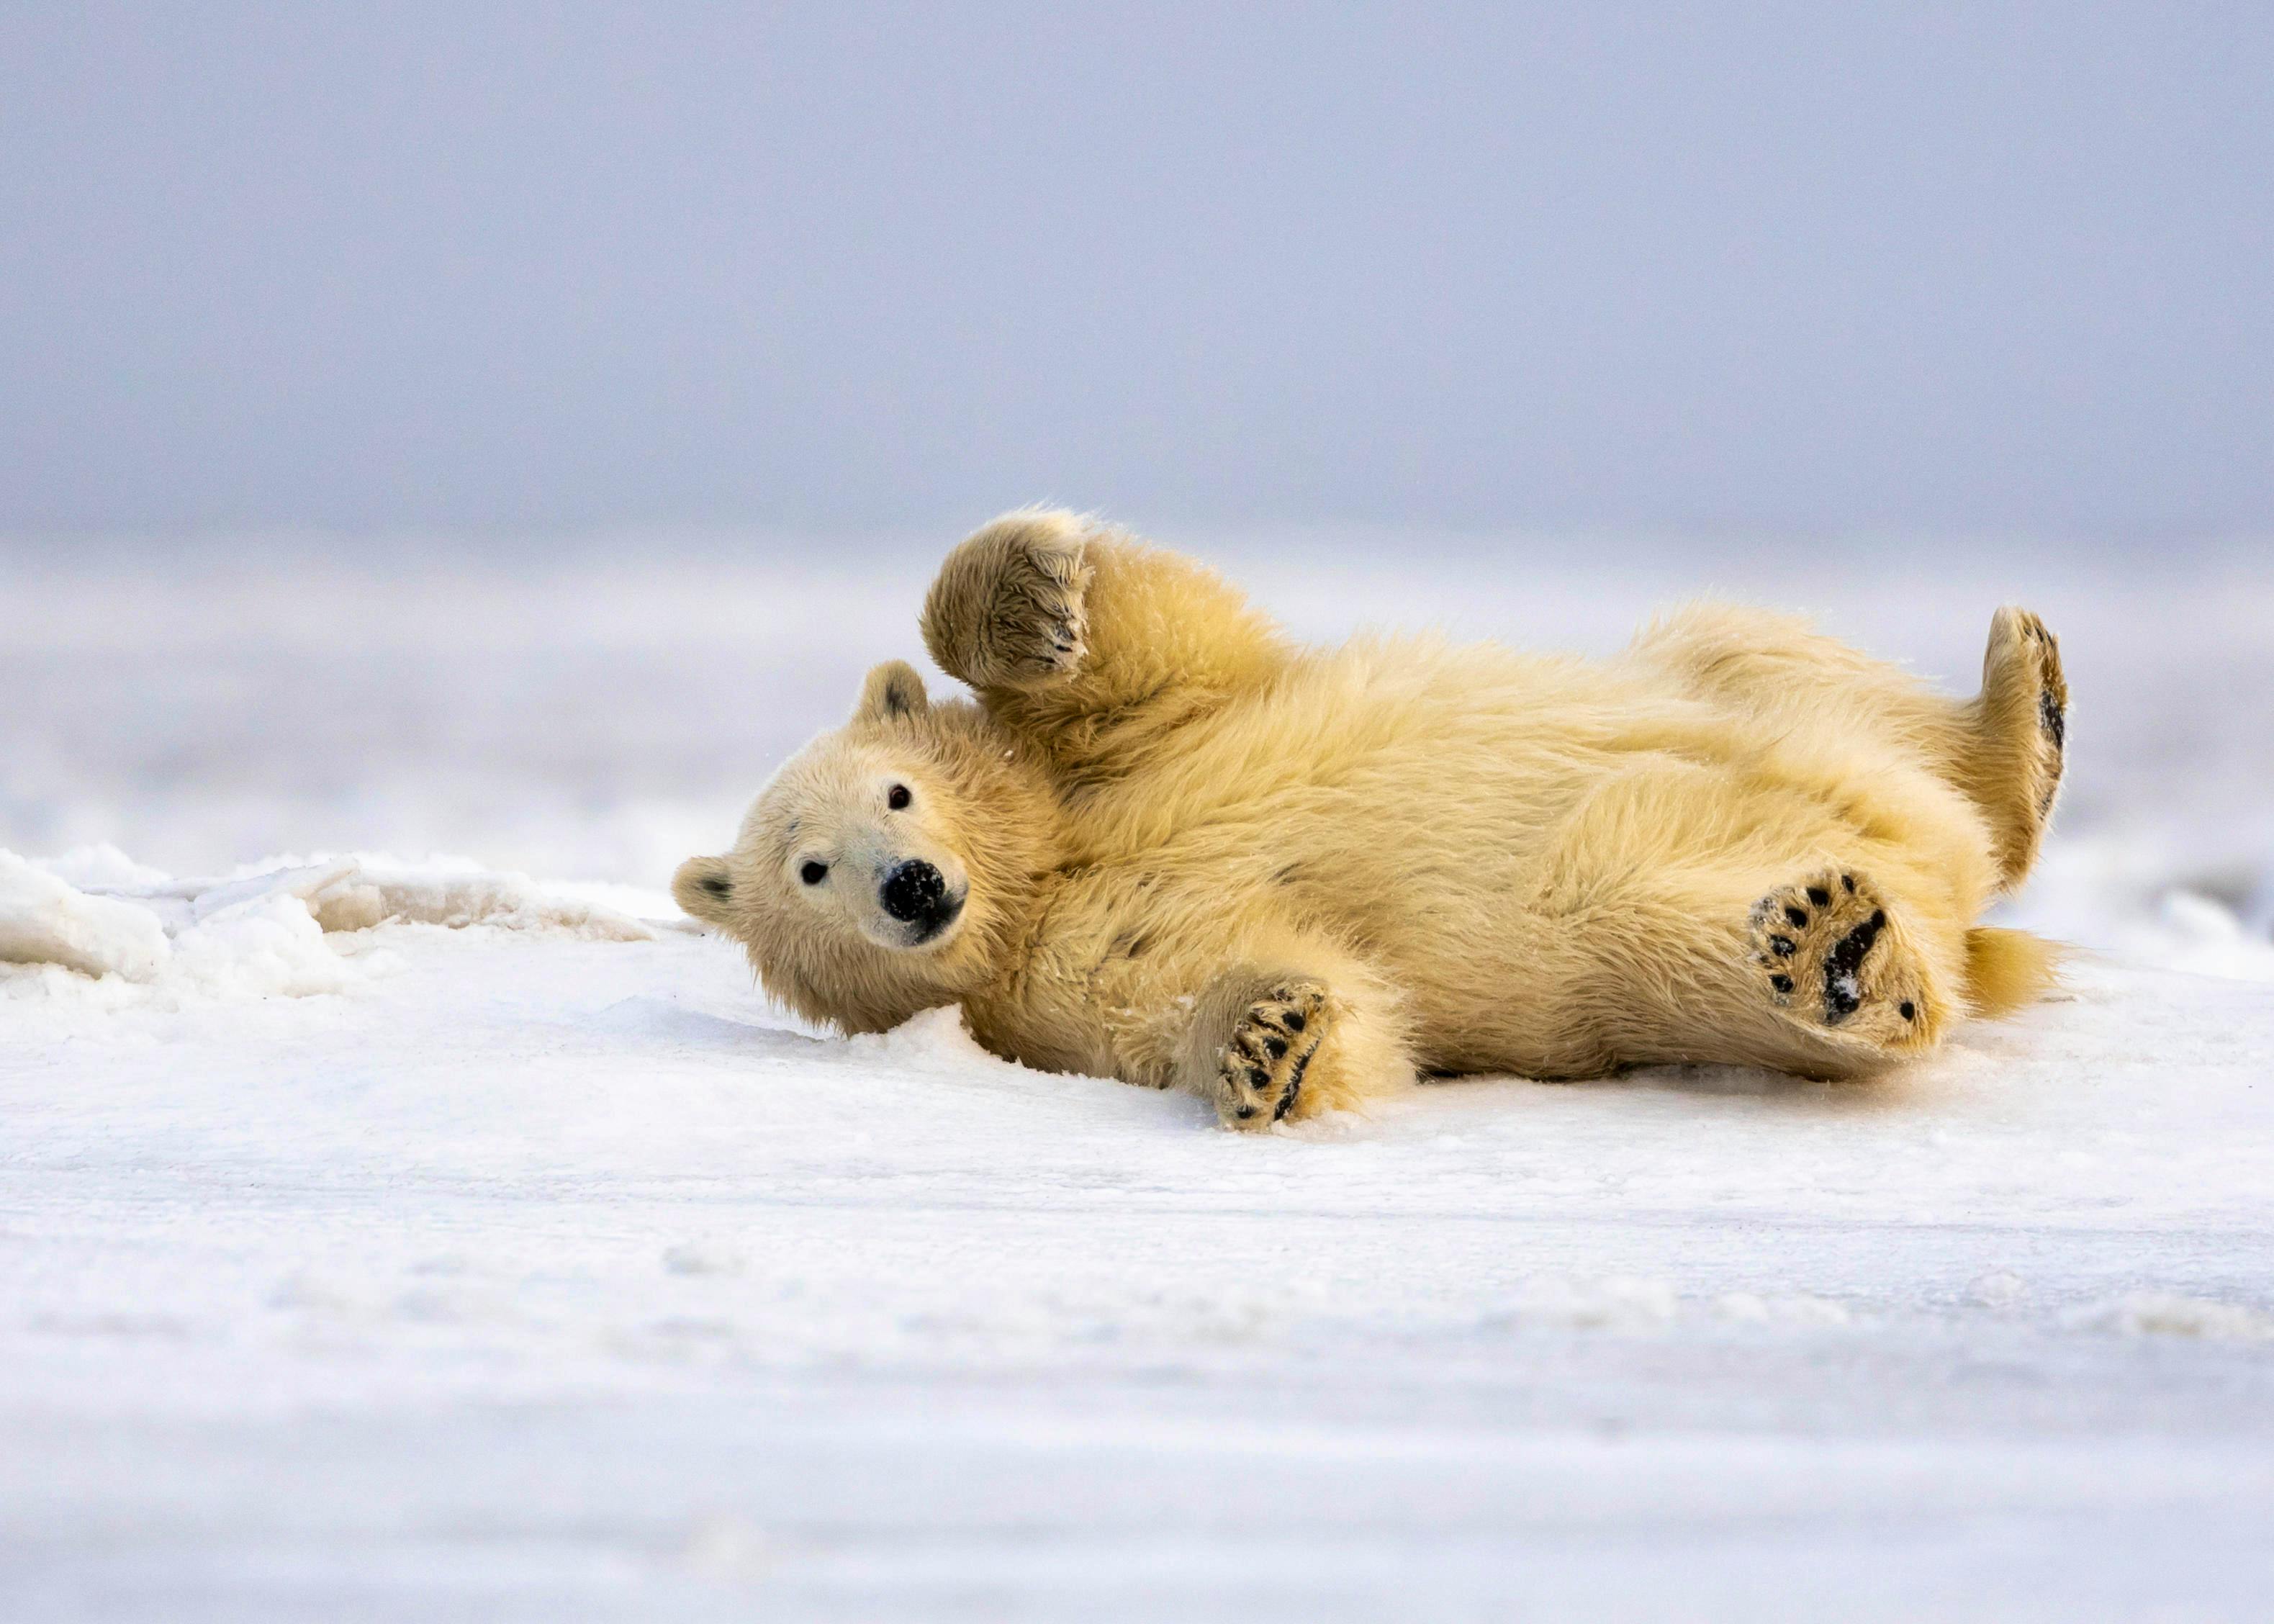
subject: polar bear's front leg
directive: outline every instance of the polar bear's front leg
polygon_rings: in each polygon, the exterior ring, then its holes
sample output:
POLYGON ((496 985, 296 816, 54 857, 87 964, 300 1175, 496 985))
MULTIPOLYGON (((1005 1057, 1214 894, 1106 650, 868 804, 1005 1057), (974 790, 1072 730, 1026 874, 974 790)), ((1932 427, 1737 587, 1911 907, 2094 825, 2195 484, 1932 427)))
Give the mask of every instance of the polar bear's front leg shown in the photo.
POLYGON ((1185 1065, 1187 1085, 1216 1106, 1221 1120, 1233 1127, 1260 1126, 1297 1115, 1307 1072, 1334 1021, 1325 983, 1304 977, 1270 978, 1241 974, 1220 978, 1201 998, 1188 1041, 1185 1065))
POLYGON ((1085 657, 1086 592, 1094 571, 1083 528, 1070 515, 1050 512, 1010 515, 984 528, 950 553, 930 590, 922 615, 922 630, 928 647, 943 669, 982 693, 1027 689, 1074 672, 1085 657))
POLYGON ((1118 778, 1188 723, 1275 678, 1292 657, 1281 634, 1231 587, 1204 568, 1070 513, 1028 510, 1003 516, 963 541, 945 559, 927 598, 920 622, 926 646, 945 671, 973 686, 990 714, 1072 774, 1118 778))
POLYGON ((1210 1101, 1227 1127, 1252 1131, 1352 1105, 1412 1082, 1414 1071, 1399 1026, 1377 992, 1367 987, 1343 988, 1316 975, 1241 966, 1218 975, 1198 996, 1178 1062, 1177 1080, 1184 1089, 1210 1101))

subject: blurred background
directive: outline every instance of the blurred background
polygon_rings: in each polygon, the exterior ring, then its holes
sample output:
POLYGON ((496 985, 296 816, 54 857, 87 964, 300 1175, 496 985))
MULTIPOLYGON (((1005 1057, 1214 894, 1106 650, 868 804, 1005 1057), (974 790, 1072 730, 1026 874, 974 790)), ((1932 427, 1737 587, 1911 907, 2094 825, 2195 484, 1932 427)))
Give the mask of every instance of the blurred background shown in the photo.
POLYGON ((1969 692, 1992 605, 2023 600, 2061 632, 2078 703, 2064 830, 2022 916, 2104 948, 2240 974, 2274 970, 2274 13, 2263 5, 756 7, 751 6, 8 7, 0 31, 0 846, 37 855, 102 841, 174 872, 215 872, 282 853, 381 848, 653 888, 683 854, 727 844, 742 805, 787 749, 842 713, 869 662, 918 653, 913 615, 937 553, 996 510, 1041 499, 1094 508, 1218 562, 1309 635, 1385 622, 1600 651, 1663 603, 1709 589, 1783 604, 1969 692))

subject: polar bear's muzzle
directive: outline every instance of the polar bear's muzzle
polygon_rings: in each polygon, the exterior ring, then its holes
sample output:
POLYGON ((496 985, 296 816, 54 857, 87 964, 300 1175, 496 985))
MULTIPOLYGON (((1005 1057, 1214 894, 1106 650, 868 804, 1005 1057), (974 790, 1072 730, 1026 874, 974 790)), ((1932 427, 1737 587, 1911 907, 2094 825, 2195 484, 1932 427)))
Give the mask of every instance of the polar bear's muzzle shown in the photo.
POLYGON ((960 915, 965 901, 964 894, 950 892, 945 878, 937 866, 922 859, 909 859, 894 865, 885 875, 878 888, 878 904, 888 916, 909 929, 911 947, 930 943, 948 929, 960 915))

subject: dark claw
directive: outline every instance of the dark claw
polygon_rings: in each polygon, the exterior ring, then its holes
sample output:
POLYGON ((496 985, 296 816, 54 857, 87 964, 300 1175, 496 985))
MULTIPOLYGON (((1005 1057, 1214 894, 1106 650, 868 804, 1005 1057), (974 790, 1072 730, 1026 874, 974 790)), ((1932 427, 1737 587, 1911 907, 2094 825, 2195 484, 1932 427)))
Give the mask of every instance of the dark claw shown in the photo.
POLYGON ((1841 877, 1841 882, 1844 891, 1849 894, 1854 894, 1856 888, 1853 874, 1844 874, 1841 877))

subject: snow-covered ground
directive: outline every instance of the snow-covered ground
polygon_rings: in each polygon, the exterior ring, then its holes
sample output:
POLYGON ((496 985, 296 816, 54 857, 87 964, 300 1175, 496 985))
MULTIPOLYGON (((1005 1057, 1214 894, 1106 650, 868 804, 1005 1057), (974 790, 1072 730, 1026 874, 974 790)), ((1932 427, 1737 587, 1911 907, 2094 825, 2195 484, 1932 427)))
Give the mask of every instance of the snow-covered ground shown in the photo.
POLYGON ((1197 1102, 997 1063, 937 1013, 884 1039, 826 1041, 769 1011, 727 947, 677 926, 657 888, 678 856, 718 846, 773 759, 845 709, 867 662, 914 652, 922 552, 771 564, 687 547, 456 563, 439 548, 360 569, 244 543, 157 565, 141 554, 0 550, 0 1616, 11 1618, 1125 1617, 2260 1618, 2274 1583, 2274 573, 2253 553, 2161 573, 1891 549, 1876 572, 1644 556, 1593 565, 1380 538, 1339 550, 1285 538, 1228 561, 1305 631, 1431 620, 1539 645, 1605 648, 1654 604, 1703 583, 1818 608, 1834 628, 1964 683, 1997 600, 2037 606, 2059 631, 2076 698, 2073 794, 2044 872, 2014 916, 2091 945, 2062 996, 1886 1082, 1835 1088, 1741 1072, 1665 1071, 1575 1087, 1494 1079, 1431 1087, 1376 1116, 1252 1138, 1216 1132, 1197 1102))

